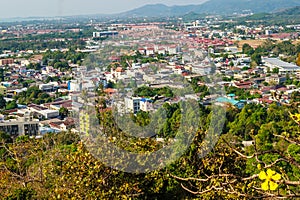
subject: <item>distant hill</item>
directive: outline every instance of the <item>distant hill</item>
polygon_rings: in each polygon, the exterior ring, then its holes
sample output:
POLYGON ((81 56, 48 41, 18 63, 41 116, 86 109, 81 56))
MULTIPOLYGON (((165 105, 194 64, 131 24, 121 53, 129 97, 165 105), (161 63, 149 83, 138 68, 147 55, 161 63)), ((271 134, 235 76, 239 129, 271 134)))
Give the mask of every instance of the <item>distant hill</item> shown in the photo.
POLYGON ((148 5, 142 6, 142 7, 131 10, 120 14, 118 15, 127 16, 146 17, 153 17, 172 16, 176 16, 183 15, 192 11, 195 6, 196 5, 178 6, 172 6, 170 7, 163 4, 150 4, 148 5))
POLYGON ((184 15, 190 13, 196 13, 219 14, 226 15, 236 13, 241 13, 245 10, 250 10, 254 13, 268 12, 267 13, 273 12, 287 8, 295 7, 296 6, 300 6, 300 0, 210 0, 198 5, 173 6, 167 6, 163 4, 156 4, 146 5, 142 7, 125 12, 120 14, 122 16, 151 17, 170 16, 177 16, 184 15))
POLYGON ((239 19, 239 21, 247 21, 251 20, 254 21, 258 21, 262 20, 267 21, 272 24, 278 24, 282 22, 287 23, 292 23, 292 24, 296 23, 300 23, 300 6, 296 6, 296 7, 279 10, 279 11, 271 13, 260 13, 245 17, 239 19))

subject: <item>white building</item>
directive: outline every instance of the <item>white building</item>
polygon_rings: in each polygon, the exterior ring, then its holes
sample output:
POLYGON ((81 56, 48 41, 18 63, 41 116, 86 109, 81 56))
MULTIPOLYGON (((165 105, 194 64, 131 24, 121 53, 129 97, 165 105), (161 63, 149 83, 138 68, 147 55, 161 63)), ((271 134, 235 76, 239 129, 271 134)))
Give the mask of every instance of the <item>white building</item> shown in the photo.
POLYGON ((146 98, 142 98, 140 101, 140 110, 143 110, 141 111, 147 112, 153 110, 153 104, 152 100, 146 98))
POLYGON ((296 65, 291 63, 285 62, 277 58, 264 58, 263 61, 265 65, 265 66, 269 67, 271 71, 276 68, 280 69, 279 70, 279 74, 283 75, 288 74, 295 74, 300 73, 300 67, 296 65))
POLYGON ((2 131, 12 136, 18 136, 23 135, 34 136, 39 135, 39 121, 37 120, 33 120, 28 113, 22 117, 21 117, 17 119, 13 119, 5 121, 3 120, 0 121, 0 131, 2 131))
POLYGON ((125 107, 127 112, 133 112, 134 114, 138 112, 139 110, 140 112, 140 104, 141 98, 139 97, 126 97, 125 100, 125 107))

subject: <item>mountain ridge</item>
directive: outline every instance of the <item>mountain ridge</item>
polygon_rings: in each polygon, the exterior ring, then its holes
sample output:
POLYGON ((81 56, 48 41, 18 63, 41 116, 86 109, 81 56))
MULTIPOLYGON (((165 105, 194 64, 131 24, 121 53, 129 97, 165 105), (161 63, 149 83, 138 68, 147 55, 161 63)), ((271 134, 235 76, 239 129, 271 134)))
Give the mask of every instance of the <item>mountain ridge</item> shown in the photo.
POLYGON ((151 17, 174 16, 178 16, 193 12, 200 14, 206 13, 207 14, 213 14, 228 15, 236 13, 241 13, 245 10, 249 10, 255 13, 259 13, 266 12, 268 13, 277 11, 281 9, 291 8, 293 7, 300 6, 300 0, 210 0, 197 5, 185 5, 181 6, 179 5, 171 6, 167 6, 163 4, 148 4, 138 8, 125 12, 118 14, 119 16, 134 17, 151 17))

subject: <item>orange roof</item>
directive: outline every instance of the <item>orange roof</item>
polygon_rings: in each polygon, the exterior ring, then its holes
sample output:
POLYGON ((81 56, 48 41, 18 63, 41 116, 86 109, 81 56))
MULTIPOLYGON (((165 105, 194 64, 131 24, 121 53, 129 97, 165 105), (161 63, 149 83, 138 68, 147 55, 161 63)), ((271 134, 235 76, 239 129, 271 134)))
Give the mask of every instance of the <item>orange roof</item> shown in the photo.
POLYGON ((115 93, 116 91, 117 90, 110 88, 108 88, 103 91, 106 93, 115 93))
POLYGON ((118 72, 123 72, 123 69, 121 67, 117 67, 115 71, 118 72))

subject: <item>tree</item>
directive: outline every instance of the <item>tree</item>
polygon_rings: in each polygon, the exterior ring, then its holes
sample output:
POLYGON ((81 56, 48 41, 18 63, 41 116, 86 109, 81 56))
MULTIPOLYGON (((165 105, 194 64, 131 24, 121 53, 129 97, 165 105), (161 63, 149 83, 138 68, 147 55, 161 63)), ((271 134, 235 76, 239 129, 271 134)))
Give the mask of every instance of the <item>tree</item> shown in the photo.
POLYGON ((62 106, 59 110, 59 115, 64 118, 65 117, 67 117, 69 113, 69 110, 67 108, 63 107, 62 106))
POLYGON ((245 43, 242 48, 242 52, 245 54, 249 55, 250 56, 254 53, 254 49, 247 43, 245 43))
POLYGON ((2 68, 0 68, 0 81, 4 81, 4 76, 5 78, 4 73, 4 69, 2 68))
POLYGON ((3 96, 4 95, 0 95, 0 109, 1 109, 5 108, 6 104, 6 102, 3 96))
POLYGON ((300 54, 299 52, 297 59, 297 60, 296 62, 298 66, 300 66, 300 54))
POLYGON ((252 54, 251 59, 253 61, 258 65, 261 64, 262 60, 261 57, 262 56, 257 53, 253 53, 255 54, 252 54))
POLYGON ((6 106, 6 108, 7 110, 14 109, 18 107, 16 101, 9 101, 6 106))
POLYGON ((278 74, 279 72, 279 68, 273 68, 272 73, 274 73, 278 74))

